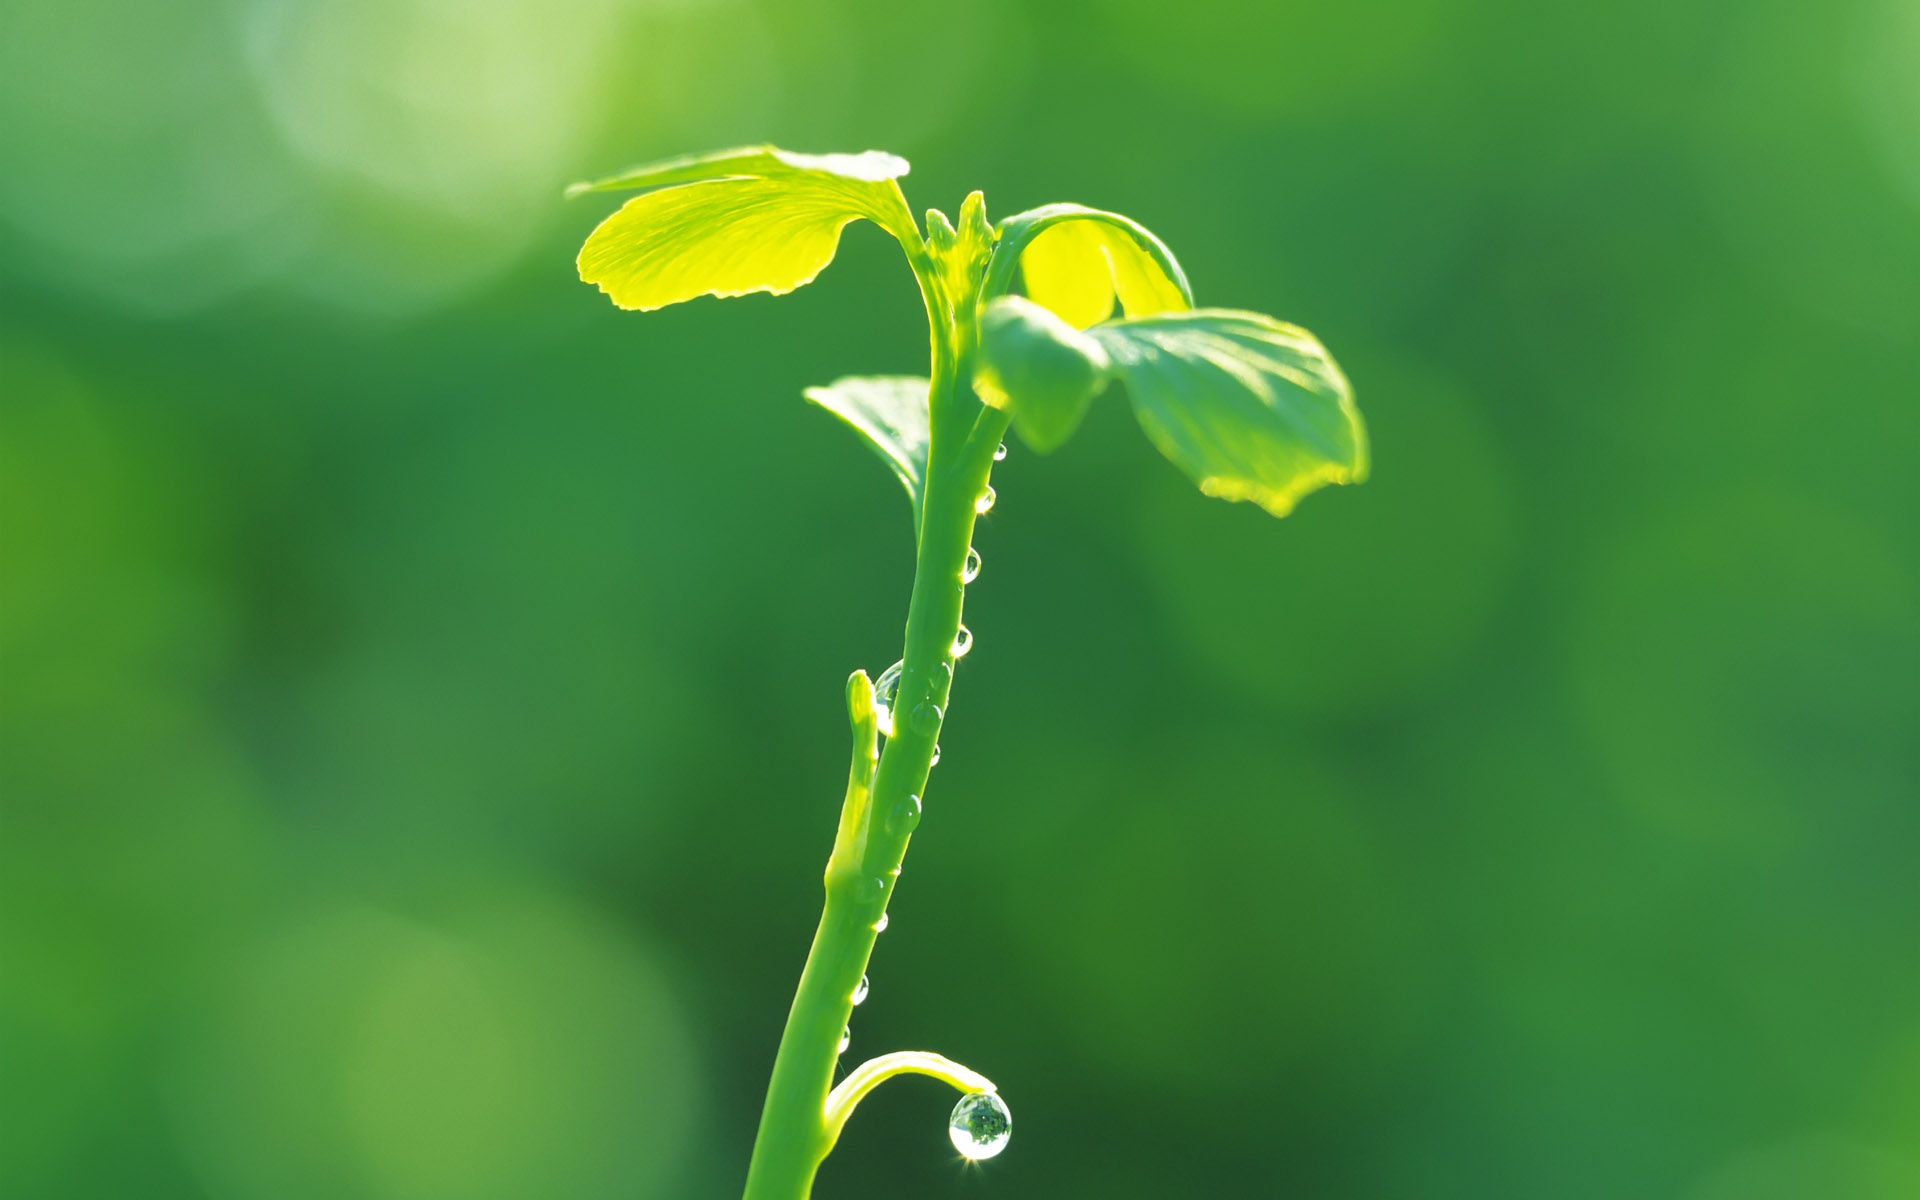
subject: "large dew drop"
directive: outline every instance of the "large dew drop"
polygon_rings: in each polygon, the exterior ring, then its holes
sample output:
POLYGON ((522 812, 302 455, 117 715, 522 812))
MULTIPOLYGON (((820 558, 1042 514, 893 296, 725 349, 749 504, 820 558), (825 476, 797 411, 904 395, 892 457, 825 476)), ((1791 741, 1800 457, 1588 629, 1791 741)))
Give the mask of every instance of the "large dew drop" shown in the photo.
POLYGON ((991 486, 987 486, 975 501, 975 514, 984 515, 991 511, 994 506, 996 499, 995 491, 991 486))
POLYGON ((973 636, 967 627, 960 625, 950 649, 950 656, 955 659, 963 658, 971 650, 973 643, 973 636))
POLYGON ((887 819, 887 831, 895 836, 904 836, 912 832, 917 826, 922 814, 922 803, 918 795, 910 795, 893 808, 887 819))
POLYGON ((895 729, 893 704, 905 663, 897 661, 881 673, 873 683, 873 707, 878 731, 883 737, 893 737, 895 729))
POLYGON ((1011 1121, 1009 1109, 996 1093, 980 1092, 966 1095, 954 1107, 950 1121, 950 1138, 957 1151, 968 1160, 979 1161, 994 1157, 1003 1151, 1010 1138, 1011 1121))

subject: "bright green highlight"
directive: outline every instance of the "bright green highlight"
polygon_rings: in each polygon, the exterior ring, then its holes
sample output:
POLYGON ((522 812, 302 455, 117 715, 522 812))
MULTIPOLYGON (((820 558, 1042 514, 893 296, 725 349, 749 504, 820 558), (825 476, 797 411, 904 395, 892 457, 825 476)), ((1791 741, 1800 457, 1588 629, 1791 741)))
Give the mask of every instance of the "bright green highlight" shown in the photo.
POLYGON ((990 224, 979 191, 964 199, 957 223, 930 209, 923 239, 896 184, 908 164, 885 153, 811 156, 760 147, 664 160, 574 190, 647 189, 594 230, 579 256, 580 275, 625 308, 652 309, 700 296, 789 291, 813 279, 832 259, 845 224, 869 218, 899 240, 920 289, 929 324, 929 377, 848 377, 805 394, 861 436, 902 483, 912 504, 916 537, 915 575, 888 729, 877 720, 874 686, 863 671, 852 674, 846 694, 853 745, 846 793, 825 877, 825 906, 779 1046, 746 1181, 745 1200, 804 1200, 855 1105, 882 1080, 905 1071, 936 1075, 967 1094, 995 1091, 979 1073, 927 1051, 882 1054, 833 1086, 842 1040, 922 805, 953 683, 975 518, 991 505, 990 471, 1008 427, 1043 453, 1067 442, 1099 394, 1118 380, 1153 443, 1213 496, 1252 500, 1279 516, 1312 488, 1365 477, 1365 437, 1344 376, 1310 334, 1258 314, 1193 309, 1191 286, 1165 243, 1128 218, 1075 205, 1052 205, 990 224), (1017 265, 1028 296, 1011 295, 1017 265))

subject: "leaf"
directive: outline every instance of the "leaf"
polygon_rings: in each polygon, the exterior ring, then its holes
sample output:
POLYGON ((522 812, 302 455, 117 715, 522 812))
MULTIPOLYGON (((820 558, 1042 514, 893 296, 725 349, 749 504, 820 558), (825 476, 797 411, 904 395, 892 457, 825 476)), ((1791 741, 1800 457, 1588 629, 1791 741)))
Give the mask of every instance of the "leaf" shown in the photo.
POLYGON ((1169 249, 1148 230, 1126 217, 1070 204, 1058 204, 1010 217, 1002 226, 1001 252, 1020 266, 1027 295, 1077 328, 1088 328, 1111 317, 1117 297, 1126 316, 1141 317, 1192 309, 1192 293, 1185 276, 1169 249))
POLYGON ((979 317, 980 351, 974 387, 988 405, 1009 410, 1013 427, 1028 447, 1044 455, 1061 446, 1080 425, 1093 398, 1108 384, 1109 354, 1096 339, 1078 330, 1051 311, 1022 296, 1002 296, 991 301, 979 317))
POLYGON ((903 159, 876 151, 858 155, 798 155, 767 146, 668 160, 634 169, 598 182, 576 186, 576 192, 639 187, 658 188, 630 200, 589 235, 577 259, 581 280, 596 284, 621 308, 648 311, 706 294, 727 297, 763 291, 781 295, 809 282, 834 259, 843 227, 855 219, 871 219, 907 244, 917 246, 920 238, 895 179, 908 169, 903 159))
POLYGON ((592 192, 662 187, 673 184, 720 178, 747 177, 772 178, 822 172, 859 180, 882 182, 909 174, 909 163, 898 156, 879 151, 850 154, 809 155, 785 151, 767 144, 676 157, 643 164, 595 181, 575 183, 566 190, 569 197, 592 192))
POLYGON ((929 380, 923 377, 884 376, 880 377, 846 377, 824 386, 810 387, 803 392, 806 399, 834 414, 860 435, 905 486, 912 505, 916 530, 922 505, 929 443, 929 380))
POLYGON ((1302 496, 1323 485, 1361 482, 1369 468, 1367 438, 1347 380, 1321 344, 1309 332, 1254 312, 1198 310, 1143 319, 1114 321, 1089 331, 1107 350, 1147 436, 1161 452, 1195 479, 1205 495, 1253 501, 1277 517, 1286 515, 1302 496))

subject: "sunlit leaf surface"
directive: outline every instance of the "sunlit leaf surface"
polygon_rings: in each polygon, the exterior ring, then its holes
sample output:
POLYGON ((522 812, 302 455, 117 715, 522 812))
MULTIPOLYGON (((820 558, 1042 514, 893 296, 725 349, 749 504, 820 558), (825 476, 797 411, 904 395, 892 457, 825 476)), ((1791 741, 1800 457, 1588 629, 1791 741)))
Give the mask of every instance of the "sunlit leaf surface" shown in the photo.
POLYGON ((1087 328, 1112 316, 1116 297, 1125 316, 1142 317, 1191 309, 1193 300, 1185 276, 1171 252, 1149 231, 1126 217, 1062 203, 1033 211, 1008 220, 1008 238, 1020 255, 1019 262, 1027 295, 1077 328, 1087 328))
POLYGON ((854 219, 870 219, 900 238, 918 238, 895 179, 907 171, 906 161, 880 152, 812 156, 759 147, 667 160, 574 188, 575 192, 641 187, 657 189, 630 200, 591 233, 577 259, 581 279, 595 284, 623 309, 651 310, 704 295, 728 297, 758 292, 787 293, 809 282, 834 259, 842 229, 854 219))

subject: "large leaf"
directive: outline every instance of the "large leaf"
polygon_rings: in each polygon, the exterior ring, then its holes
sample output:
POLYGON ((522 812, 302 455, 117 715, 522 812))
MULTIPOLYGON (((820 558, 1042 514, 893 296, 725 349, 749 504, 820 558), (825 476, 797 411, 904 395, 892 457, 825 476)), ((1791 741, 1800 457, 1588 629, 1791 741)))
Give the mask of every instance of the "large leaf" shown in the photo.
POLYGON ((1254 312, 1198 310, 1150 318, 1113 321, 1089 331, 1106 349, 1148 437, 1161 452, 1195 479, 1205 494, 1233 500, 1251 500, 1276 516, 1285 516, 1303 495, 1325 484, 1355 483, 1365 479, 1369 463, 1366 435, 1347 380, 1321 344, 1309 332, 1254 312))
POLYGON ((1013 428, 1031 449, 1045 455, 1064 443, 1079 426, 1093 398, 1108 384, 1109 356, 1098 340, 1068 324, 1055 313, 1021 296, 1003 296, 990 301, 979 318, 979 353, 974 386, 984 403, 1009 411, 1013 428))
POLYGON ((1003 221, 1000 251, 1009 263, 1017 260, 1028 296, 1077 328, 1087 328, 1111 317, 1116 299, 1127 316, 1142 317, 1192 309, 1192 295, 1186 277, 1169 249, 1155 235, 1127 217, 1070 204, 1057 204, 1023 213, 1003 221))
POLYGON ((831 384, 806 388, 804 398, 834 414, 860 435, 904 485, 912 505, 917 530, 922 503, 929 443, 929 380, 920 376, 845 377, 831 384))
POLYGON ((575 191, 658 188, 630 200, 590 234, 577 259, 581 279, 595 284, 623 309, 652 310, 702 295, 735 296, 762 291, 780 295, 812 281, 835 257, 842 229, 854 219, 871 219, 907 244, 918 245, 918 233, 895 179, 907 171, 906 161, 884 153, 810 156, 759 147, 674 159, 639 167, 593 184, 577 185, 575 191))

